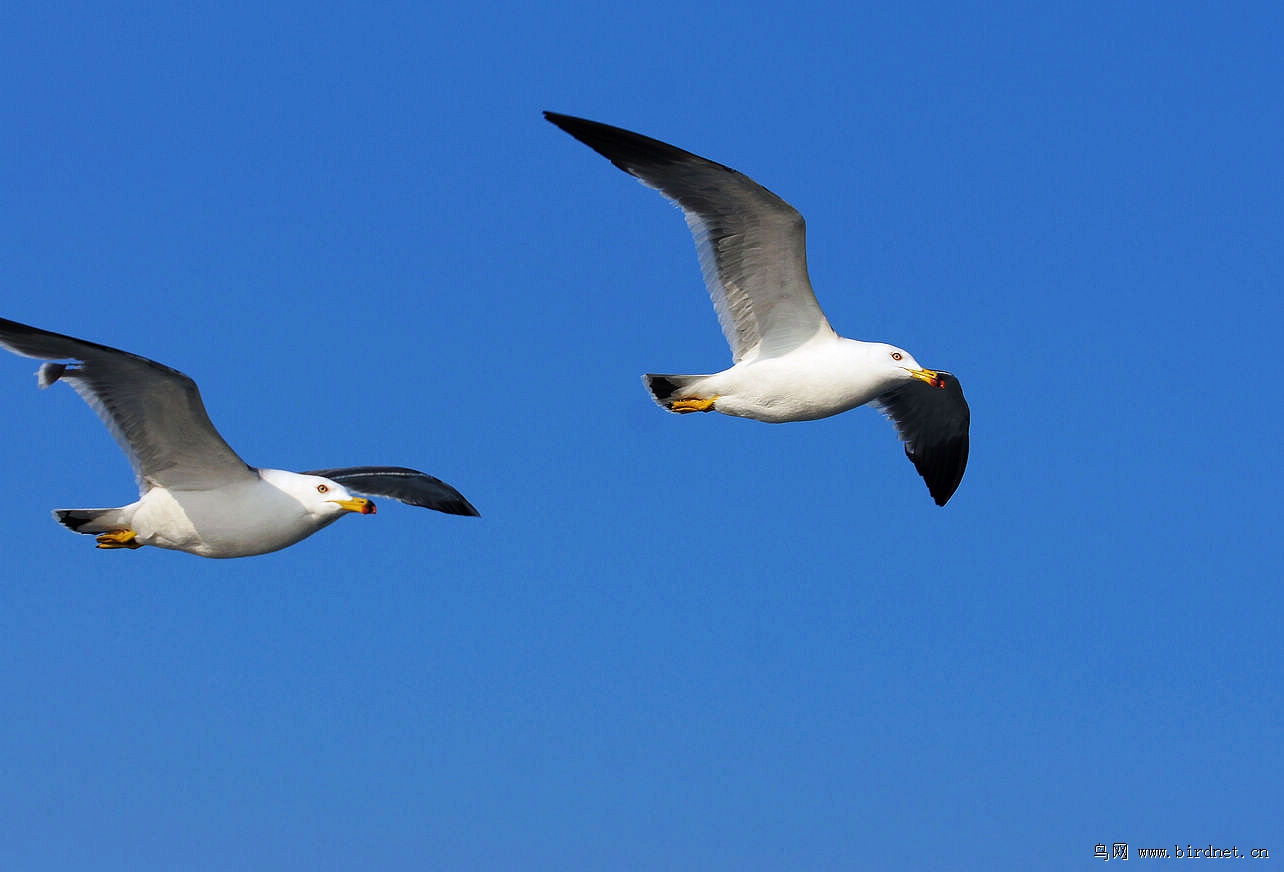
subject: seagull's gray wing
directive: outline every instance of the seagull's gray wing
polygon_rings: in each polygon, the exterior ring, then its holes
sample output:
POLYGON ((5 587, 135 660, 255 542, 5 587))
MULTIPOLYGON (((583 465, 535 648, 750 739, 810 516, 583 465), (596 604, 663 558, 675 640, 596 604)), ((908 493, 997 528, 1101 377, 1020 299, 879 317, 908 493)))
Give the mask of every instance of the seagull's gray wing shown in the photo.
POLYGON ((42 389, 61 379, 71 385, 104 422, 130 460, 143 494, 153 486, 197 490, 255 477, 256 472, 238 457, 213 427, 194 381, 179 371, 131 353, 0 318, 0 345, 17 354, 47 361, 40 368, 37 381, 42 389))
POLYGON ((937 505, 944 506, 959 486, 968 461, 970 410, 957 380, 951 373, 937 372, 933 383, 912 379, 878 397, 872 404, 893 421, 905 446, 905 452, 924 480, 937 505))
POLYGON ((612 161, 615 165, 665 195, 682 209, 694 237, 705 281, 735 362, 756 356, 776 356, 788 352, 821 331, 834 334, 812 292, 806 268, 805 225, 802 216, 785 201, 737 171, 649 137, 585 119, 545 111, 548 120, 612 161))
POLYGON ((415 506, 423 507, 455 515, 476 516, 481 515, 456 489, 431 475, 410 468, 383 466, 363 466, 309 471, 303 474, 320 476, 336 482, 352 491, 373 496, 384 496, 415 506))

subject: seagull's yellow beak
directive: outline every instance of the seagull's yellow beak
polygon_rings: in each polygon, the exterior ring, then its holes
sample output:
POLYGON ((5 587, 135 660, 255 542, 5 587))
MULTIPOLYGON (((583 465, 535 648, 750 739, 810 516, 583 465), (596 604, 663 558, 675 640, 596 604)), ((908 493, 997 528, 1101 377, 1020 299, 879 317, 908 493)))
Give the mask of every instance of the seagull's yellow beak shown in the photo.
POLYGON ((926 369, 912 369, 906 368, 906 371, 910 373, 912 377, 934 385, 939 376, 939 372, 926 369))
POLYGON ((354 498, 341 500, 330 500, 346 510, 362 514, 375 514, 377 510, 373 501, 365 498, 358 497, 354 498))

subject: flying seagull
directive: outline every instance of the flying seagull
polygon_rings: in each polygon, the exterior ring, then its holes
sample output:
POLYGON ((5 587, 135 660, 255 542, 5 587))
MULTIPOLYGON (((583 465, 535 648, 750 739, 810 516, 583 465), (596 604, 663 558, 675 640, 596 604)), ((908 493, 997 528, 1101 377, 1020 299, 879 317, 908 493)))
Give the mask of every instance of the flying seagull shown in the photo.
POLYGON ((733 357, 733 366, 719 373, 702 375, 646 374, 642 379, 657 403, 674 413, 715 412, 773 423, 819 419, 871 403, 893 421, 912 461, 938 505, 944 506, 961 482, 968 456, 970 412, 957 379, 947 372, 922 368, 908 351, 892 345, 846 339, 834 333, 816 299, 807 274, 804 219, 793 207, 740 172, 646 136, 590 120, 545 111, 544 117, 680 207, 695 240, 704 279, 733 357))
POLYGON ((478 512, 455 488, 425 473, 401 467, 368 466, 299 472, 250 467, 226 444, 209 419, 194 381, 180 371, 124 351, 0 318, 0 346, 22 356, 44 360, 36 375, 41 389, 64 380, 97 412, 132 463, 141 496, 135 503, 116 508, 55 510, 55 519, 77 533, 96 534, 99 549, 134 548, 151 545, 217 559, 268 553, 295 544, 348 513, 375 514, 375 503, 359 494, 382 496, 452 514, 476 516, 478 512))

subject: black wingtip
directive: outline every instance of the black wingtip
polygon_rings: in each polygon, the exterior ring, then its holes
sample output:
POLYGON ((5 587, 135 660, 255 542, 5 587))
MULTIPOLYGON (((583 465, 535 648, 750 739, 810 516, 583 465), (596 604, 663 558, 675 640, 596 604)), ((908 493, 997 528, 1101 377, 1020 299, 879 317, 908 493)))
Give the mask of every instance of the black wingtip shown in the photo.
POLYGON ((931 466, 921 461, 908 451, 907 456, 915 465, 937 506, 944 507, 960 486, 966 466, 969 447, 968 440, 965 436, 961 442, 951 446, 944 446, 941 450, 950 460, 945 464, 938 464, 931 466))
POLYGON ((449 514, 461 516, 476 517, 480 517, 481 513, 466 499, 460 495, 458 501, 452 502, 441 508, 439 510, 449 514))
POLYGON ((551 123, 564 129, 566 125, 573 125, 577 122, 591 124, 596 123, 578 117, 556 112, 549 110, 544 110, 542 114, 545 119, 551 123))
POLYGON ((544 118, 609 160, 620 169, 636 176, 638 167, 654 167, 695 160, 715 166, 720 165, 659 140, 626 129, 579 117, 552 112, 545 110, 544 118))
POLYGON ((574 137, 596 149, 596 143, 608 142, 621 136, 630 137, 640 136, 629 131, 585 118, 547 111, 543 113, 546 120, 574 137))
POLYGON ((480 512, 454 487, 434 477, 422 473, 424 482, 432 488, 432 492, 429 498, 411 501, 406 500, 402 497, 393 497, 419 506, 452 515, 470 517, 480 517, 480 512))

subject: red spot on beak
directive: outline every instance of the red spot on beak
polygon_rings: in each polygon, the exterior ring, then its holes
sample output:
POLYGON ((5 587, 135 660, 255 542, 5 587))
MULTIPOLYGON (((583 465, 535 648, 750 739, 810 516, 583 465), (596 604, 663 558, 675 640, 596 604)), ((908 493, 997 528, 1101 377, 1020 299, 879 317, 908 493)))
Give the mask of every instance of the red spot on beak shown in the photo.
POLYGON ((365 506, 362 511, 362 514, 374 514, 378 511, 374 502, 368 500, 365 506))

